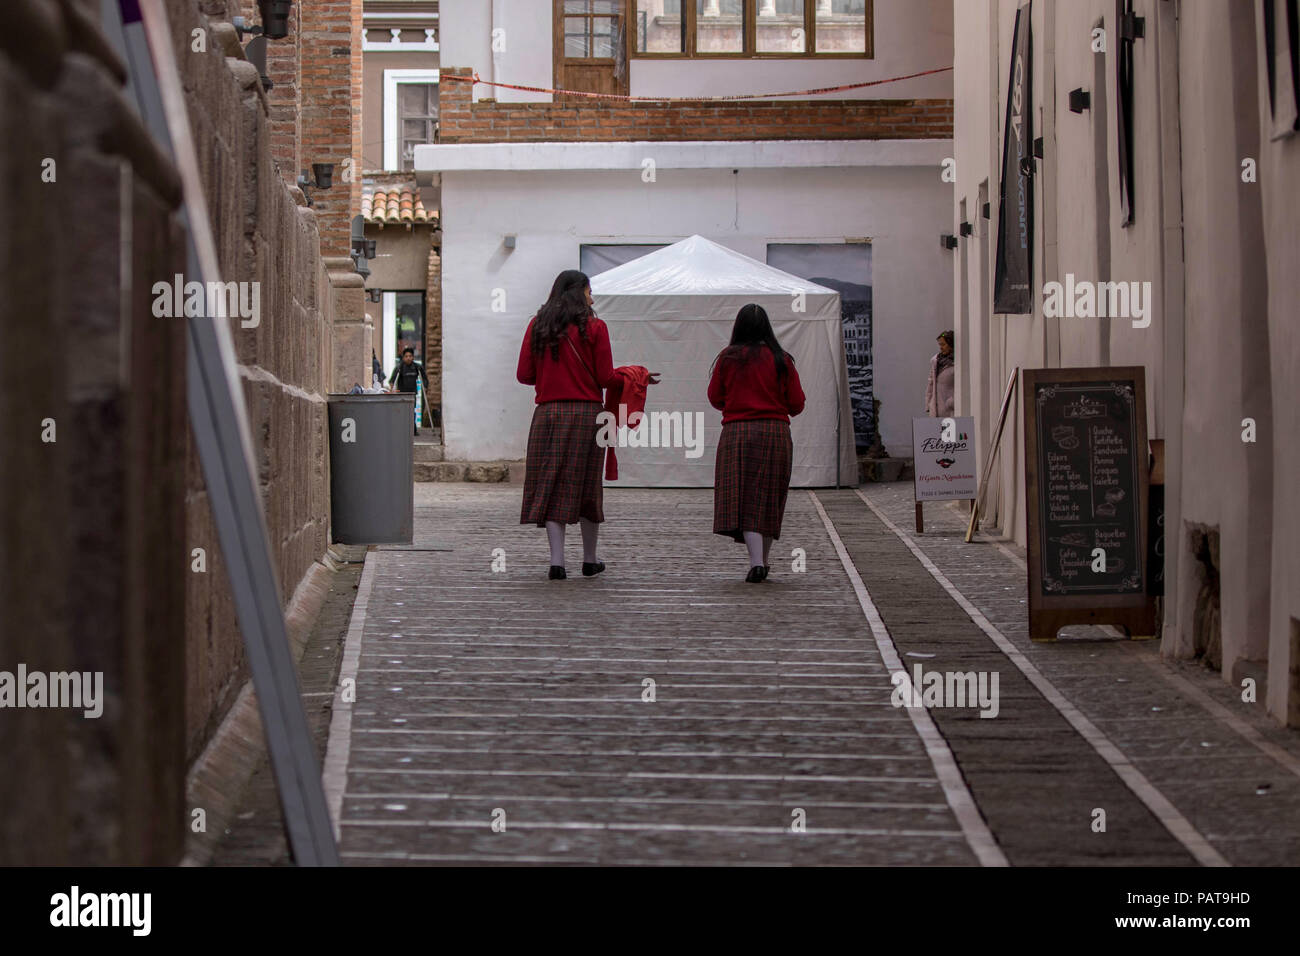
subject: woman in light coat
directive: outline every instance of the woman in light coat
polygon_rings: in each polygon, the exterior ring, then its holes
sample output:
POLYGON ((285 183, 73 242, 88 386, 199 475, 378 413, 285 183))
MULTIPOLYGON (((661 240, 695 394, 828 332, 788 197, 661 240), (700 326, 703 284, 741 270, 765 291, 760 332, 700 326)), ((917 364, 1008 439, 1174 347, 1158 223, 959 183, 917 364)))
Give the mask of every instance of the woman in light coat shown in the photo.
POLYGON ((952 417, 954 413, 954 385, 955 373, 954 332, 950 330, 941 333, 937 339, 939 350, 931 359, 926 398, 927 415, 931 417, 952 417))

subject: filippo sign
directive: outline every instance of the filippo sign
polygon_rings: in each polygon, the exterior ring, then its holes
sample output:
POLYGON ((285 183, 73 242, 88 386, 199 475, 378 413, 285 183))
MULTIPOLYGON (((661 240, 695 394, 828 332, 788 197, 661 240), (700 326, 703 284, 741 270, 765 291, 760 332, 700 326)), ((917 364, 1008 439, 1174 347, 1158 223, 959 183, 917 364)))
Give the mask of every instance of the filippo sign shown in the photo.
POLYGON ((913 440, 915 483, 915 498, 917 502, 948 499, 975 499, 978 479, 974 437, 974 417, 954 417, 944 418, 922 417, 913 419, 913 440))

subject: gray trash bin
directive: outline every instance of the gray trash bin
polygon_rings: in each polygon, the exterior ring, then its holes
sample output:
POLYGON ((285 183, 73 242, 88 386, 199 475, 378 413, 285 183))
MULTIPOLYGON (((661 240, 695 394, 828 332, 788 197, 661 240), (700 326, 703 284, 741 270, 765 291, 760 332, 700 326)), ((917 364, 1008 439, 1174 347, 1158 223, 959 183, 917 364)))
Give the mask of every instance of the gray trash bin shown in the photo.
POLYGON ((341 544, 413 543, 413 451, 414 393, 391 394, 330 394, 328 398, 332 539, 341 544))

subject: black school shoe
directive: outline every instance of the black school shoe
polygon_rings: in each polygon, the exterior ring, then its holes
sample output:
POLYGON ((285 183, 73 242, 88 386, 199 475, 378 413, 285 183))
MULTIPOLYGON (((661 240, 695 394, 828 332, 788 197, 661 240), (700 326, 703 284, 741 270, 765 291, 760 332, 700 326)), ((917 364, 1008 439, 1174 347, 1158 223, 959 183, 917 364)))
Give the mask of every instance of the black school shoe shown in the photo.
POLYGON ((593 576, 604 571, 606 567, 604 562, 584 562, 582 565, 582 575, 588 577, 593 576))
POLYGON ((765 576, 763 566, 751 566, 751 567, 745 579, 746 583, 761 583, 765 576))
POLYGON ((567 578, 567 574, 564 566, 551 565, 549 572, 549 579, 554 580, 567 578))

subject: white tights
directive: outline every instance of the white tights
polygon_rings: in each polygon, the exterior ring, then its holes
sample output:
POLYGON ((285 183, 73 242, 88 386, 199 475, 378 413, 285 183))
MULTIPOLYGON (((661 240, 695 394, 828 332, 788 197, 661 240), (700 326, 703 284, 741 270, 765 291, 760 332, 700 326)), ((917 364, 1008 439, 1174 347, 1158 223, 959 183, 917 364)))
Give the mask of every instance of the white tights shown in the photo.
POLYGON ((746 531, 742 532, 745 544, 749 555, 751 566, 768 566, 768 557, 773 539, 771 536, 764 536, 757 532, 746 531))
MULTIPOLYGON (((550 563, 555 566, 564 566, 565 525, 561 522, 547 521, 546 527, 550 552, 550 563)), ((588 519, 580 518, 580 524, 583 547, 583 563, 596 563, 597 544, 599 524, 588 519)))

